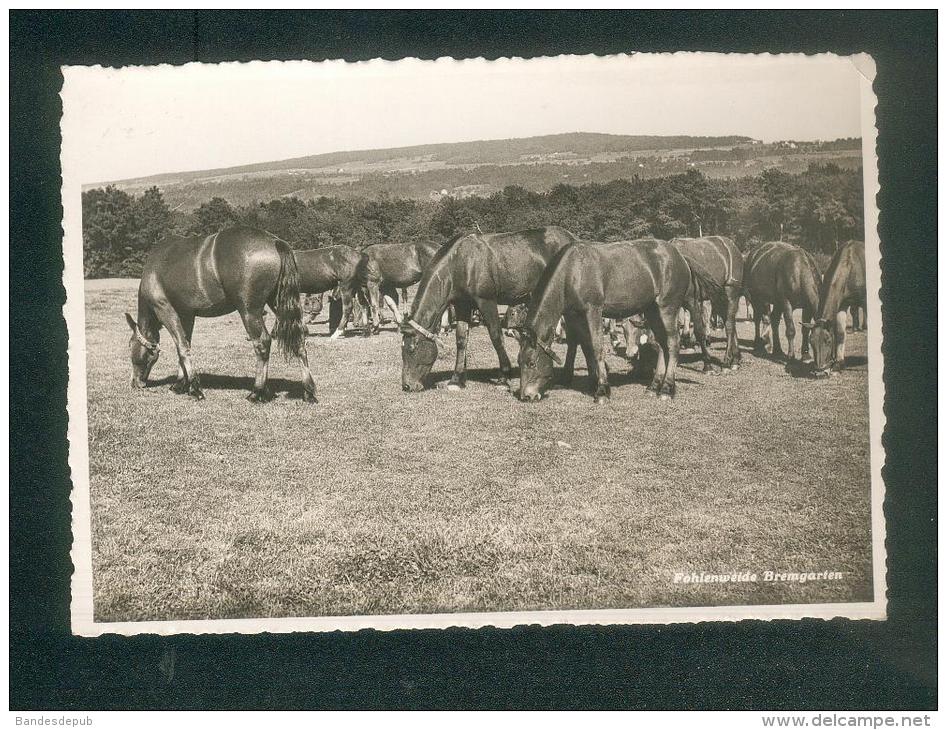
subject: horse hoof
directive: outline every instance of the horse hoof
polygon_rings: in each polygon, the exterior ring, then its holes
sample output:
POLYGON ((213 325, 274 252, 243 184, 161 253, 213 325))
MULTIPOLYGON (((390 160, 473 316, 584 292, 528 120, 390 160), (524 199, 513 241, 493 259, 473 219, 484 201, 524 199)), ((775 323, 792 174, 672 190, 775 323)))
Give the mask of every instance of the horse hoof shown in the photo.
POLYGON ((191 398, 192 398, 196 401, 200 401, 205 399, 204 393, 200 390, 192 390, 189 394, 191 398))
POLYGON ((597 405, 605 405, 609 403, 610 399, 609 395, 599 395, 594 397, 594 403, 597 405))
POLYGON ((510 391, 510 386, 507 381, 497 381, 493 383, 494 387, 499 390, 503 390, 510 391))
POLYGON ((457 392, 462 390, 463 386, 457 383, 452 382, 447 384, 446 390, 453 392, 457 392))
POLYGON ((317 398, 315 394, 308 391, 304 391, 302 399, 304 403, 317 404, 318 402, 317 398))
POLYGON ((654 398, 658 395, 654 389, 648 388, 646 391, 646 395, 649 397, 654 398))
POLYGON ((673 397, 668 393, 661 392, 659 396, 659 400, 664 401, 670 401, 673 397))

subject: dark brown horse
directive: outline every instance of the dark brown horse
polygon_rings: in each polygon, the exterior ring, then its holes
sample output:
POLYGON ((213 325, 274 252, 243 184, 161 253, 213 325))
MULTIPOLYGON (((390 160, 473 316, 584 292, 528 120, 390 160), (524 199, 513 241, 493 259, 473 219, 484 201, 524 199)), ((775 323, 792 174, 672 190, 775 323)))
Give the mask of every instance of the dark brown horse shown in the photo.
POLYGON ((402 318, 398 305, 398 288, 404 291, 407 287, 419 282, 425 269, 440 248, 440 244, 428 241, 423 242, 374 244, 363 248, 364 259, 362 263, 363 270, 361 277, 365 283, 373 317, 373 326, 376 331, 379 325, 383 301, 390 308, 396 321, 401 324, 402 318))
POLYGON ((160 328, 166 328, 175 342, 179 363, 178 377, 170 389, 177 393, 188 393, 197 399, 204 397, 191 355, 191 339, 195 317, 215 317, 238 311, 257 357, 256 376, 249 400, 260 402, 270 400, 273 396, 267 385, 267 371, 272 339, 264 323, 264 307, 268 304, 277 316, 273 337, 285 352, 300 357, 302 369, 303 400, 316 403, 316 388, 308 365, 296 262, 289 246, 262 231, 236 226, 205 237, 169 237, 155 245, 145 263, 139 288, 137 322, 126 312, 126 320, 132 331, 129 347, 133 370, 132 387, 143 388, 159 354, 160 328))
MULTIPOLYGON (((317 249, 296 251, 296 260, 299 276, 299 288, 302 293, 320 295, 328 291, 338 290, 342 307, 342 316, 339 325, 331 335, 331 339, 335 339, 342 335, 351 316, 353 301, 361 289, 364 293, 363 296, 367 298, 364 282, 361 278, 363 255, 351 247, 344 245, 335 245, 317 249)), ((321 311, 322 305, 320 297, 317 311, 321 311)))
POLYGON ((610 395, 602 325, 602 317, 624 318, 643 313, 662 351, 648 393, 668 400, 675 395, 675 374, 679 350, 678 312, 689 300, 698 301, 703 287, 713 288, 713 283, 689 265, 678 249, 666 242, 654 238, 612 243, 579 242, 564 248, 549 264, 531 298, 526 323, 520 336, 521 400, 538 401, 553 378, 553 361, 558 359, 551 346, 559 317, 564 315, 568 340, 565 370, 566 382, 572 377, 577 346, 581 346, 586 360, 596 404, 607 401, 610 395))
MULTIPOLYGON (((774 358, 783 355, 779 335, 779 316, 783 315, 788 342, 790 362, 796 358, 794 339, 796 331, 792 312, 801 307, 803 323, 810 322, 819 305, 819 291, 821 276, 813 257, 802 248, 785 242, 776 241, 764 243, 748 253, 744 273, 744 289, 752 304, 754 314, 755 330, 754 350, 758 354, 766 353, 761 333, 761 325, 763 317, 772 305, 772 314, 770 318, 774 358)), ((803 328, 801 360, 805 360, 809 352, 809 329, 803 328)))
MULTIPOLYGON (((865 248, 864 242, 852 240, 841 246, 833 257, 823 278, 818 307, 813 325, 802 324, 809 328, 814 357, 815 372, 818 376, 827 375, 830 368, 837 370, 844 366, 847 317, 846 309, 867 308, 866 287, 865 248)), ((853 329, 858 325, 853 317, 853 329)))
POLYGON ((448 305, 453 304, 456 316, 456 363, 448 388, 459 389, 465 386, 467 342, 472 309, 479 309, 499 359, 500 373, 498 385, 507 386, 512 366, 505 349, 497 305, 522 303, 528 300, 546 265, 559 250, 577 240, 573 234, 559 227, 546 227, 511 233, 461 235, 443 246, 434 257, 422 276, 412 307, 410 318, 400 327, 403 335, 402 355, 403 359, 402 384, 405 391, 423 390, 423 379, 429 373, 437 355, 435 332, 448 305))
MULTIPOLYGON (((720 236, 708 236, 699 238, 674 238, 670 243, 679 249, 689 263, 693 263, 712 278, 719 288, 720 295, 711 300, 712 306, 712 317, 715 309, 723 313, 727 342, 727 346, 723 362, 724 372, 737 370, 741 359, 736 330, 736 318, 742 286, 744 271, 744 261, 740 251, 731 239, 720 236)), ((704 361, 704 370, 713 372, 711 357, 708 352, 706 336, 698 340, 704 361)), ((690 312, 692 319, 700 317, 702 313, 690 312)))

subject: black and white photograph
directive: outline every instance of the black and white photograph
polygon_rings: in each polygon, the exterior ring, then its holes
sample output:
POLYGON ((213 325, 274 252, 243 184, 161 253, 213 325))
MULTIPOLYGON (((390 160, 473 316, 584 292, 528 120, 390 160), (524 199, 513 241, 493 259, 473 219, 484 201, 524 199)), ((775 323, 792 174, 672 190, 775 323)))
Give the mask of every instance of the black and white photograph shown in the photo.
POLYGON ((69 460, 72 482, 72 631, 78 635, 319 631, 573 624, 616 624, 886 616, 881 288, 873 58, 867 55, 691 53, 453 60, 288 61, 63 67, 62 166, 65 310, 69 339, 69 460))

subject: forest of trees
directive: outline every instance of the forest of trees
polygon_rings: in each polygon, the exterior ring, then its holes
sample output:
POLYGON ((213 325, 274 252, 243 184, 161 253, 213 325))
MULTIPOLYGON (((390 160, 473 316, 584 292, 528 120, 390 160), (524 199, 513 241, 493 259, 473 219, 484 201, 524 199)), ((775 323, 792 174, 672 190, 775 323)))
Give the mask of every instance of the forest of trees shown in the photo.
POLYGON ((250 205, 235 206, 219 196, 190 211, 171 210, 155 186, 137 197, 112 187, 90 189, 82 195, 85 277, 138 276, 149 248, 164 235, 209 234, 229 225, 244 224, 267 230, 301 249, 344 243, 359 249, 374 242, 428 239, 442 242, 465 230, 506 231, 542 225, 561 225, 585 239, 606 241, 653 236, 660 238, 717 234, 732 237, 742 249, 764 240, 783 239, 824 255, 832 253, 840 241, 864 237, 863 201, 861 171, 814 163, 802 174, 788 174, 771 168, 754 177, 711 179, 696 171, 660 178, 620 180, 576 186, 559 184, 547 192, 532 192, 513 184, 488 197, 444 198, 434 201, 379 196, 375 199, 324 197, 308 201, 289 196, 250 205))

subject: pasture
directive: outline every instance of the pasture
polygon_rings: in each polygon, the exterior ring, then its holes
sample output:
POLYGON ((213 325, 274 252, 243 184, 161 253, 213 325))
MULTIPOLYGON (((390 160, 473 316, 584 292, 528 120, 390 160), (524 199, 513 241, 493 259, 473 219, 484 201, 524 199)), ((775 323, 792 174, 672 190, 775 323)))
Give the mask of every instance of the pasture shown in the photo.
MULTIPOLYGON (((678 399, 669 403, 649 399, 620 356, 609 356, 613 399, 605 406, 593 405, 580 352, 573 389, 554 388, 540 403, 526 404, 489 384, 497 361, 484 327, 470 331, 468 389, 455 394, 439 387, 415 394, 402 393, 400 339, 392 324, 378 337, 328 340, 325 323, 311 327, 308 349, 320 403, 302 403, 297 365, 274 355, 269 370, 279 397, 267 405, 246 402, 254 368, 254 354, 237 315, 196 321, 193 352, 207 398, 200 403, 167 390, 177 368, 172 341, 163 333, 162 354, 146 391, 131 390, 124 311, 135 313, 137 280, 89 281, 86 286, 86 323, 95 620, 111 621, 856 601, 871 599, 870 494, 865 333, 849 335, 848 354, 856 366, 824 382, 792 376, 781 364, 751 355, 752 323, 738 323, 744 368, 732 376, 703 375, 697 357, 685 358, 678 375, 678 399), (805 583, 674 584, 673 573, 746 571, 843 571, 844 580, 805 583)), ((453 346, 434 364, 434 379, 446 382, 453 365, 453 346)), ((507 338, 507 349, 515 364, 517 342, 507 338)), ((724 345, 718 333, 712 352, 720 357, 724 345)))

